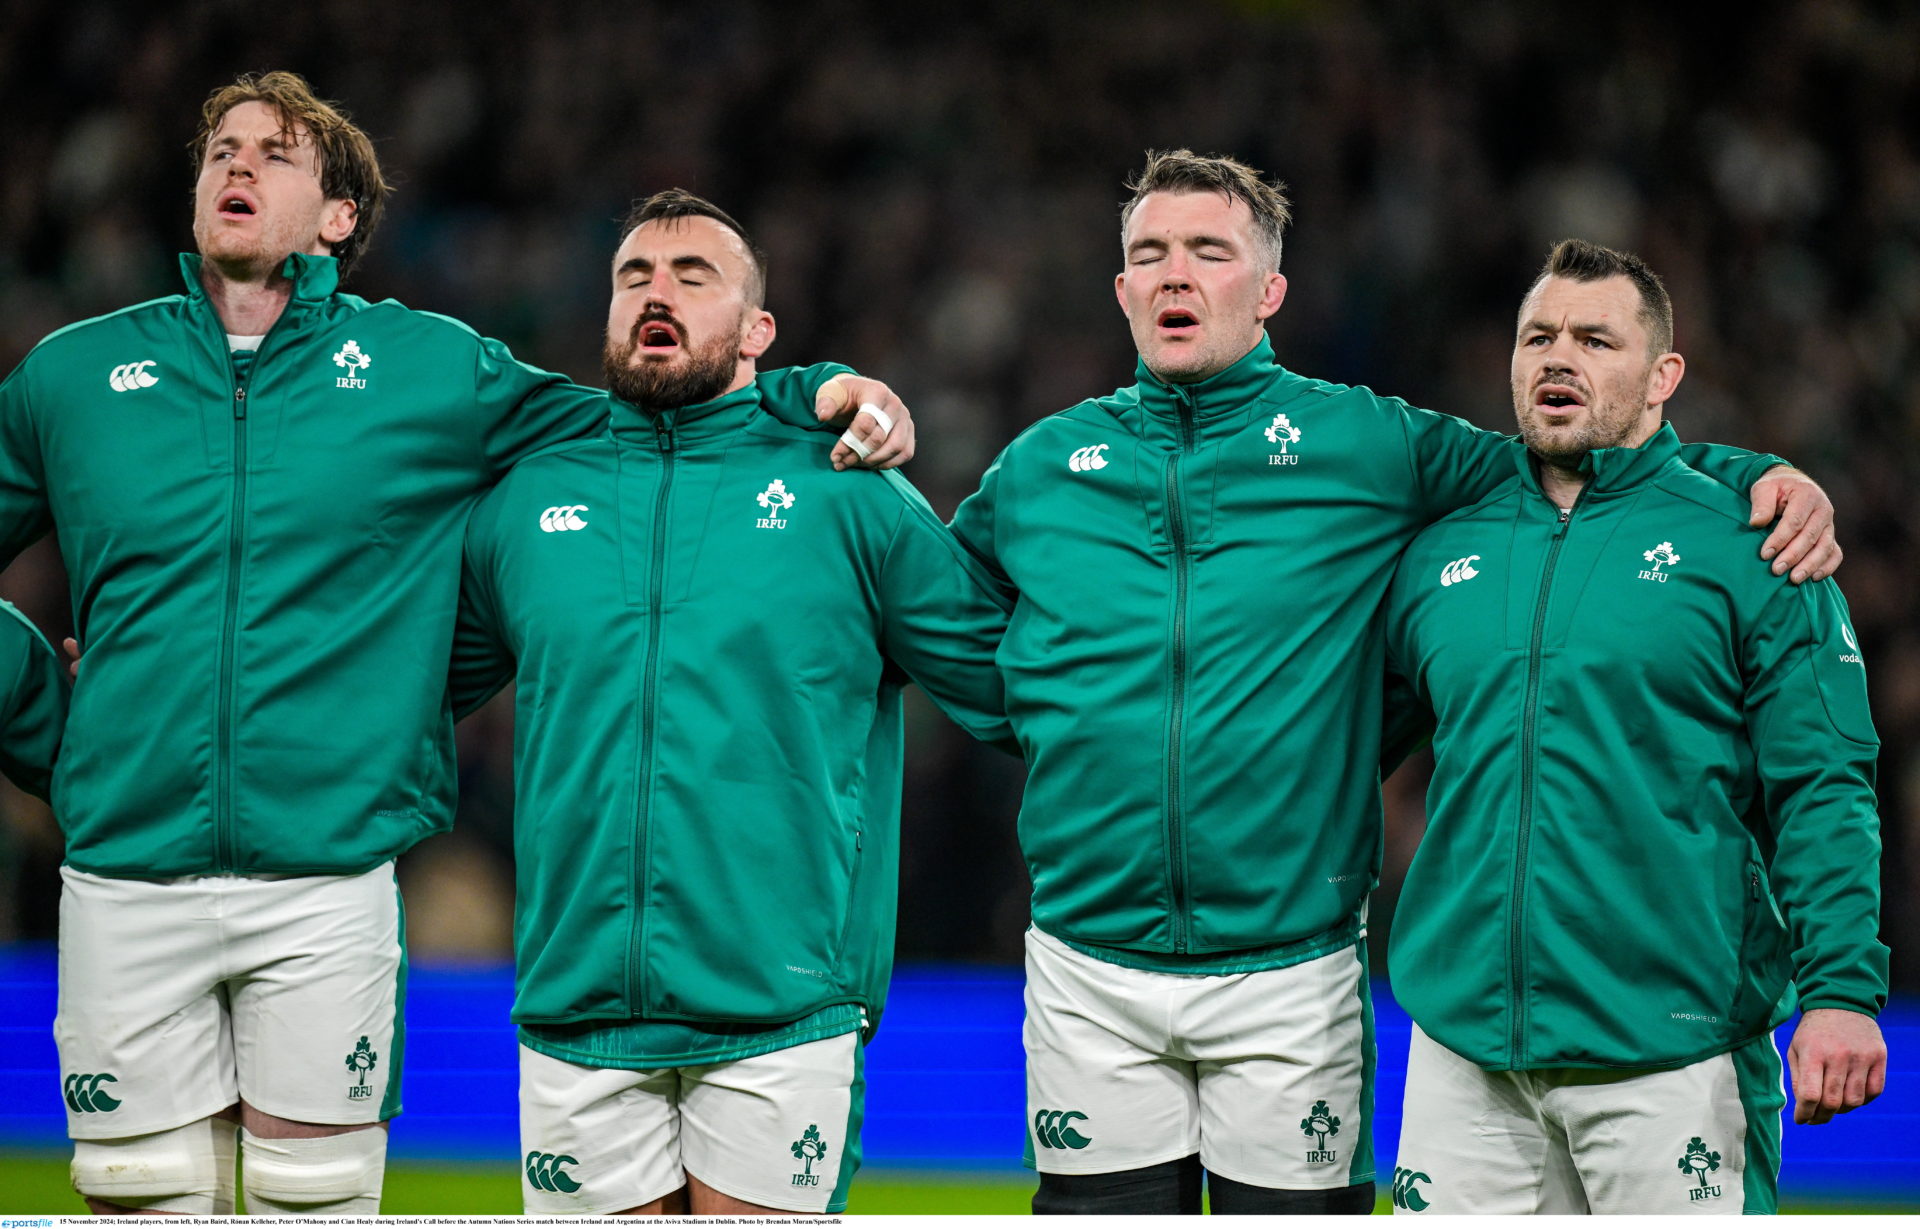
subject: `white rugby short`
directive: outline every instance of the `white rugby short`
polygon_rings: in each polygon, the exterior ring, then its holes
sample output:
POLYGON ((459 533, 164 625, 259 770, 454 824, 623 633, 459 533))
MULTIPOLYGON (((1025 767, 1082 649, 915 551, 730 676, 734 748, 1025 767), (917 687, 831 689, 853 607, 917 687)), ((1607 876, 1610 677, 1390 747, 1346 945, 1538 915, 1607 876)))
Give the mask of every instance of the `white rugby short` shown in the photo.
POLYGON ((1392 1190, 1396 1212, 1452 1214, 1755 1214, 1775 1212, 1783 1094, 1781 1061, 1768 1034, 1731 1052, 1678 1068, 1659 1070, 1554 1069, 1516 1072, 1487 1071, 1433 1041, 1416 1026, 1410 1047, 1402 1131, 1392 1190))
POLYGON ((101 877, 63 866, 60 910, 58 1011, 54 1027, 71 1138, 111 1139, 171 1130, 206 1117, 243 1099, 261 1111, 295 1121, 335 1125, 371 1124, 397 1114, 405 971, 403 921, 391 862, 364 873, 347 876, 249 876, 213 873, 162 881, 101 877))
POLYGON ((864 1109, 863 1049, 856 1031, 730 1062, 649 1070, 608 1069, 576 1065, 520 1046, 521 1174, 526 1212, 531 1215, 600 1215, 648 1204, 685 1186, 688 1172, 719 1192, 756 1205, 799 1212, 838 1212, 845 1207, 848 1186, 860 1160, 859 1135, 864 1109))
POLYGON ((1356 945, 1285 968, 1226 975, 1188 975, 1135 970, 1087 956, 1034 928, 1026 936, 1027 1127, 1033 1163, 1043 1173, 1083 1174, 1128 1171, 1199 1154, 1205 1169, 1250 1186, 1298 1190, 1334 1189, 1372 1180, 1373 1019, 1366 970, 1356 945))

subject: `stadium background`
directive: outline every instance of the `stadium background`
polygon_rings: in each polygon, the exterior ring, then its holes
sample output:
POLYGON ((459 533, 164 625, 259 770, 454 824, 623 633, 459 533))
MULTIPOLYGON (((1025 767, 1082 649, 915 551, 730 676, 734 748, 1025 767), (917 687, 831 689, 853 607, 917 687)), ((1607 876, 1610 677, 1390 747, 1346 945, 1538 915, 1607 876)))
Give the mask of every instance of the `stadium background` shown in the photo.
MULTIPOLYGON (((1514 309, 1548 245, 1567 234, 1638 250, 1668 279, 1689 364, 1672 416, 1685 439, 1712 439, 1784 454, 1833 495, 1848 559, 1841 575, 1872 680, 1883 744, 1886 938, 1897 992, 1920 989, 1920 10, 1892 0, 1747 5, 1736 25, 1689 6, 1628 3, 1598 11, 1491 3, 239 4, 13 1, 0 16, 0 372, 45 332, 177 288, 172 253, 190 245, 187 145, 204 95, 237 72, 287 66, 345 104, 373 136, 396 187, 382 231, 348 289, 450 313, 533 361, 593 381, 616 221, 634 196, 677 184, 712 197, 746 222, 772 257, 773 362, 844 361, 889 381, 915 409, 921 458, 908 471, 946 514, 1029 421, 1131 379, 1132 350, 1111 294, 1120 182, 1148 146, 1232 152, 1287 181, 1289 300, 1271 328, 1282 362, 1500 428, 1511 425, 1504 381, 1514 309)), ((1028 890, 1012 830, 1019 769, 970 744, 922 702, 911 710, 900 957, 909 968, 891 1030, 912 1036, 909 999, 957 1034, 876 1044, 874 1163, 933 1169, 974 1166, 990 1186, 1019 1146, 1016 963, 1028 890), (920 1073, 995 1072, 967 1083, 969 1100, 935 1080, 883 1097, 881 1047, 920 1073), (891 1106, 956 1107, 954 1119, 897 1119, 891 1106)), ((488 1136, 440 1116, 425 1041, 439 1025, 504 1034, 497 987, 509 937, 510 709, 504 701, 461 727, 463 790, 459 827, 401 864, 422 996, 399 1157, 414 1162, 512 1155, 511 1129, 488 1136)), ((35 986, 44 986, 57 890, 58 830, 43 807, 8 788, 0 798, 0 1045, 10 1054, 0 1140, 24 1158, 58 1155, 58 1089, 35 986)), ((1895 1085, 1881 1104, 1788 1144, 1790 1193, 1796 1156, 1834 1156, 1804 1170, 1809 1191, 1889 1201, 1920 1190, 1920 1090, 1895 1085)), ((32 548, 0 576, 0 591, 54 636, 72 626, 64 577, 51 543, 32 548)), ((1422 828, 1423 765, 1390 783, 1384 885, 1375 904, 1377 970, 1399 879, 1422 828)), ((902 1187, 914 1208, 951 1205, 947 1187, 902 1187)), ((477 1058, 449 1079, 508 1077, 477 1058)), ((1912 1085, 1920 1031, 1895 1053, 1912 1085)))

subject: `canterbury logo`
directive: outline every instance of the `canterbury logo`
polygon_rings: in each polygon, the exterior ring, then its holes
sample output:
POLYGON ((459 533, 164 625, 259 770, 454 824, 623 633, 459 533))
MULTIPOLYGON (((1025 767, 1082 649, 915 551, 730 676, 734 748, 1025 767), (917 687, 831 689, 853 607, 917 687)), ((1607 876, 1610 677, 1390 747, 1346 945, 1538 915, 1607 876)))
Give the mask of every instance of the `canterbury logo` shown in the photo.
POLYGON ((540 516, 539 523, 542 530, 549 533, 579 530, 586 528, 588 523, 577 514, 589 510, 586 505, 565 505, 546 508, 540 516))
POLYGON ((158 383, 158 377, 148 370, 156 365, 156 360, 146 360, 140 362, 120 365, 112 369, 109 379, 110 387, 115 391, 130 391, 151 387, 158 383))
POLYGON ((116 1077, 109 1073, 87 1074, 68 1075, 64 1081, 64 1096, 67 1106, 76 1113, 99 1112, 110 1112, 119 1108, 122 1103, 100 1087, 101 1083, 118 1083, 116 1077))
POLYGON ((1071 454, 1069 461, 1069 469, 1075 472, 1084 472, 1097 470, 1107 467, 1108 461, 1101 453, 1111 446, 1107 444, 1099 444, 1078 449, 1071 454))
POLYGON ((1077 1111, 1052 1111, 1043 1109, 1036 1112, 1034 1119, 1034 1133, 1041 1146, 1051 1148, 1083 1149, 1091 1143, 1091 1139, 1074 1130, 1071 1125, 1075 1121, 1087 1121, 1087 1115, 1077 1111))
POLYGON ((1479 570, 1472 566, 1475 561, 1481 559, 1480 555, 1471 555, 1447 564, 1440 572, 1440 582, 1443 587, 1465 582, 1479 575, 1479 570))
POLYGON ((1426 1210, 1431 1204, 1416 1184, 1433 1181, 1427 1174, 1401 1167, 1396 1168, 1391 1187, 1391 1197, 1393 1206, 1417 1213, 1426 1210))
POLYGON ((563 1166, 580 1163, 572 1155, 545 1153, 536 1150, 528 1153, 525 1159, 525 1170, 529 1183, 537 1189, 558 1193, 570 1193, 578 1191, 581 1187, 580 1183, 564 1171, 563 1166))

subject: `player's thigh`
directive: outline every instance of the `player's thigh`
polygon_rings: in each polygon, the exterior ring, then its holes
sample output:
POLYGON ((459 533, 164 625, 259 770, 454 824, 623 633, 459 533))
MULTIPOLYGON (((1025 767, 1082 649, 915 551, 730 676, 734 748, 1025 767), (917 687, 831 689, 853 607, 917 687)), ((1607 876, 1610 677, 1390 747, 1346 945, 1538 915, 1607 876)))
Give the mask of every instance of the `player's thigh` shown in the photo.
POLYGON ((219 931, 200 879, 161 882, 100 877, 63 867, 58 960, 58 1007, 54 1026, 69 1133, 75 1139, 120 1139, 170 1130, 204 1119, 232 1105, 238 1096, 226 995, 221 985, 222 955, 219 931))
POLYGON ((520 1046, 520 1164, 524 1206, 533 1215, 601 1215, 640 1207, 678 1191, 686 1182, 681 1160, 679 1076, 675 1070, 641 1071, 584 1067, 545 1055, 520 1046))
POLYGON ((683 1068, 682 1153, 686 1173, 718 1192, 751 1205, 798 1212, 837 1212, 845 1209, 849 1185, 861 1159, 860 1136, 864 1113, 864 1049, 854 1031, 735 1061, 683 1068))
POLYGON ((1586 1210, 1565 1155, 1566 1144, 1546 1121, 1525 1073, 1488 1072, 1435 1042, 1415 1026, 1409 1050, 1399 1149, 1390 1187, 1395 1211, 1449 1214, 1570 1214, 1586 1210))
POLYGON ((229 914, 246 922, 236 927, 235 979, 229 987, 240 1093, 248 1105, 279 1118, 324 1125, 365 1125, 397 1114, 404 1039, 403 1011, 406 968, 401 905, 391 863, 352 876, 304 876, 237 883, 229 914))
POLYGON ((1196 1154, 1200 1145, 1198 1094, 1193 1063, 1169 1053, 1171 1039, 1163 1028, 1176 996, 1190 979, 1122 967, 1089 957, 1034 929, 1027 933, 1024 1039, 1027 1063, 1027 1127, 1029 1162, 1042 1173, 1067 1174, 1111 1173, 1145 1168, 1196 1154))
POLYGON ((1207 1169, 1240 1183, 1267 1188, 1326 1191, 1374 1180, 1372 1139, 1374 1046, 1369 985, 1363 960, 1353 947, 1289 967, 1201 980, 1179 1011, 1177 1028, 1198 1061, 1202 1161, 1207 1169))
POLYGON ((1780 1061, 1769 1035, 1737 1050, 1677 1069, 1622 1075, 1576 1073, 1549 1097, 1549 1106, 1563 1117, 1574 1160, 1594 1213, 1733 1214, 1774 1212, 1776 1206, 1781 1107, 1780 1061))

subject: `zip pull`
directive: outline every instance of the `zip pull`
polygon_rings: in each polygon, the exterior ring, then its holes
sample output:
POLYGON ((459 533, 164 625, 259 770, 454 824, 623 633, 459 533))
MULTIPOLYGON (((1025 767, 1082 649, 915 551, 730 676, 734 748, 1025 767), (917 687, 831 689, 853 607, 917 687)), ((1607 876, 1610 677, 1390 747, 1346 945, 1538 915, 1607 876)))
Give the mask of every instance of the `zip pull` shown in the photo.
POLYGON ((234 417, 243 419, 246 415, 245 401, 246 397, 246 389, 243 384, 235 387, 234 398, 234 417))
POLYGON ((663 453, 671 453, 674 449, 674 437, 671 425, 663 418, 655 418, 656 433, 659 445, 663 453))

